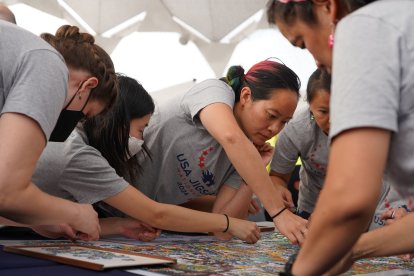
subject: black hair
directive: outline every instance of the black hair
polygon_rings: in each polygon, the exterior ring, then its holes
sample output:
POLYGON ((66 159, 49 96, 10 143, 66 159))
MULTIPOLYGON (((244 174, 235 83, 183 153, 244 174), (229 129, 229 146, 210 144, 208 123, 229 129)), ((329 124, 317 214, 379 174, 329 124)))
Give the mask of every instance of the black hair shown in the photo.
POLYGON ((237 103, 240 99, 240 94, 243 87, 247 86, 251 89, 253 100, 265 100, 270 99, 274 90, 283 88, 291 90, 300 98, 299 90, 301 85, 299 77, 288 67, 281 63, 271 60, 266 60, 256 64, 244 75, 244 69, 240 66, 234 66, 230 67, 225 78, 220 78, 231 86, 235 94, 235 102, 237 103))
MULTIPOLYGON (((298 18, 309 25, 316 24, 316 18, 314 14, 313 9, 314 4, 312 0, 304 1, 288 1, 287 3, 281 2, 278 0, 270 0, 267 9, 267 18, 269 23, 274 25, 277 21, 281 21, 287 25, 289 25, 298 18)), ((342 13, 347 14, 351 12, 376 0, 342 0, 337 3, 341 4, 344 10, 342 13)))
POLYGON ((318 90, 323 90, 330 94, 331 86, 331 77, 329 73, 324 69, 320 68, 317 68, 312 74, 309 79, 306 91, 307 95, 306 99, 308 103, 312 102, 313 99, 315 95, 318 90))
MULTIPOLYGON (((119 87, 119 93, 113 105, 107 113, 90 118, 85 121, 83 126, 89 141, 89 144, 100 151, 103 156, 116 171, 118 175, 132 179, 142 170, 137 158, 130 158, 128 145, 131 120, 143 117, 154 112, 155 106, 152 98, 139 82, 129 77, 117 74, 117 78, 119 87)), ((148 149, 144 142, 143 149, 143 154, 150 156, 148 149)))

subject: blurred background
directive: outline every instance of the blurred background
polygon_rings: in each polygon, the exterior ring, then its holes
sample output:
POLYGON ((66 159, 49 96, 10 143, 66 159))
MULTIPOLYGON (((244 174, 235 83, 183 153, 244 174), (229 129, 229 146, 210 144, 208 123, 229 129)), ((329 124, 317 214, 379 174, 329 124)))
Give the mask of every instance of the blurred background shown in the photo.
POLYGON ((140 81, 147 90, 158 98, 173 95, 175 91, 187 90, 196 82, 209 78, 218 78, 224 76, 230 65, 241 65, 247 70, 255 63, 270 57, 277 57, 298 74, 302 82, 302 96, 306 87, 308 77, 316 68, 314 61, 308 51, 293 47, 279 32, 275 26, 268 26, 265 9, 267 0, 92 0, 6 0, 1 2, 8 6, 15 13, 18 25, 38 35, 43 32, 55 33, 56 29, 63 24, 77 25, 83 30, 94 35, 98 43, 111 55, 117 71, 128 75, 140 81))

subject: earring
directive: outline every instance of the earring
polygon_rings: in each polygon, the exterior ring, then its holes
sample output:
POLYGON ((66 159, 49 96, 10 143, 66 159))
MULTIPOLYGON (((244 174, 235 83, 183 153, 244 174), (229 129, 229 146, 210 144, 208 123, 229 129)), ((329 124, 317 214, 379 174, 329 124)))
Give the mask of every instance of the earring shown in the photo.
POLYGON ((328 45, 330 49, 332 49, 334 44, 334 32, 335 24, 333 23, 331 23, 331 32, 328 38, 328 45))
POLYGON ((81 100, 82 96, 81 98, 81 93, 78 93, 78 99, 81 100))

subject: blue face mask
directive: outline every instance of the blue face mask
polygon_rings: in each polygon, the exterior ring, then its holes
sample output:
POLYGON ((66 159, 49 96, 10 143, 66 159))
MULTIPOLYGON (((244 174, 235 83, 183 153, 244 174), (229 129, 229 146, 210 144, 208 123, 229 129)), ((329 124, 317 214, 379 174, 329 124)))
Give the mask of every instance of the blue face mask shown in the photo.
POLYGON ((77 111, 78 110, 68 110, 66 109, 71 103, 77 94, 80 88, 84 82, 82 82, 78 90, 71 99, 61 112, 56 124, 50 136, 49 141, 54 142, 64 142, 69 136, 80 120, 85 117, 83 110, 87 104, 89 100, 91 93, 89 95, 87 100, 81 110, 77 111))

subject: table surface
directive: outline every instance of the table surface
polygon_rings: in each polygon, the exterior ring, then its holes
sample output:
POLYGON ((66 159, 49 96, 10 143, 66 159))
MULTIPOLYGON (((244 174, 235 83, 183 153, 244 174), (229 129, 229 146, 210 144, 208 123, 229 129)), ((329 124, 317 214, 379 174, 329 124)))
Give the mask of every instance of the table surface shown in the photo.
MULTIPOLYGON (((102 242, 100 246, 148 254, 166 256, 177 259, 177 265, 148 267, 138 268, 150 272, 168 275, 273 275, 282 270, 284 264, 289 256, 298 250, 297 246, 291 245, 287 239, 277 232, 262 233, 261 241, 253 245, 245 243, 235 238, 229 241, 219 241, 210 236, 180 235, 172 233, 164 233, 155 242, 145 243, 122 238, 116 238, 102 242), (116 240, 116 244, 110 243, 116 240)), ((8 253, 0 250, 0 275, 4 276, 15 275, 40 275, 44 276, 55 275, 63 276, 68 275, 84 276, 89 275, 100 275, 129 276, 133 275, 121 269, 114 269, 98 272, 39 259, 8 253)), ((377 258, 358 262, 346 275, 364 274, 398 269, 411 271, 414 276, 414 262, 401 260, 398 256, 388 258, 377 258)), ((39 236, 34 236, 25 231, 20 234, 15 230, 13 234, 0 232, 0 239, 17 240, 39 239, 39 236)), ((380 275, 401 275, 388 272, 380 275)))

